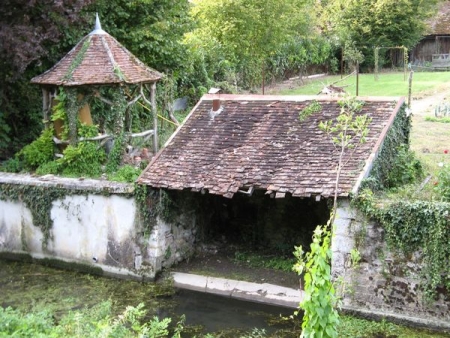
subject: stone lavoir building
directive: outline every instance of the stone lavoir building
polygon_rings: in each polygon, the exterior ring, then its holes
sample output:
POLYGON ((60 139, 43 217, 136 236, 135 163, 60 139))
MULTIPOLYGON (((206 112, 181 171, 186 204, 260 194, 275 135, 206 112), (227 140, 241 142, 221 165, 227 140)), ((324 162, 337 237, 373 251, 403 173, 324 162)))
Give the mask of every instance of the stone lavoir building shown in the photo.
MULTIPOLYGON (((322 97, 207 94, 196 105, 183 123, 137 180, 139 184, 148 186, 169 199, 167 217, 161 221, 165 226, 166 247, 162 252, 171 252, 161 262, 161 267, 170 264, 191 254, 196 246, 214 236, 226 236, 229 240, 274 250, 291 250, 294 245, 309 245, 311 234, 317 224, 323 224, 328 220, 335 189, 336 171, 339 153, 328 136, 318 128, 319 121, 336 119, 341 110, 338 98, 322 97), (301 115, 311 105, 320 106, 312 114, 301 115), (183 239, 183 234, 190 234, 183 239)), ((377 160, 386 148, 409 142, 410 121, 403 98, 358 98, 365 102, 360 113, 371 117, 367 139, 351 156, 347 155, 338 188, 338 210, 334 226, 332 270, 335 277, 342 276, 347 282, 351 291, 345 294, 343 307, 348 310, 380 317, 389 317, 415 324, 449 329, 450 299, 446 293, 441 293, 435 303, 427 303, 418 289, 417 262, 396 261, 385 244, 382 226, 366 219, 350 206, 350 195, 358 192, 363 181, 377 165, 377 160), (357 246, 362 256, 360 267, 350 268, 350 251, 357 246), (394 268, 396 264, 410 271, 405 274, 394 268), (360 241, 361 233, 366 238, 360 241)))

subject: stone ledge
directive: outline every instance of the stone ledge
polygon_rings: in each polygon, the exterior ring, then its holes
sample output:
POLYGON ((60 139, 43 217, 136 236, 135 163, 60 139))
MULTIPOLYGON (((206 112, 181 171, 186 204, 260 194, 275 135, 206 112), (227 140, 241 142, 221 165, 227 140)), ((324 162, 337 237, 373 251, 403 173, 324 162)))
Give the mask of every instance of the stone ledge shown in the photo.
POLYGON ((129 183, 114 182, 105 180, 101 180, 80 178, 66 178, 53 175, 35 176, 27 174, 22 174, 6 173, 0 172, 0 184, 8 184, 25 185, 45 187, 53 187, 71 190, 84 191, 99 193, 129 194, 134 192, 134 185, 129 183))
POLYGON ((172 276, 174 280, 174 286, 178 288, 214 294, 237 299, 256 302, 293 308, 297 308, 303 297, 303 291, 266 283, 263 284, 219 278, 205 276, 178 272, 173 272, 172 276))

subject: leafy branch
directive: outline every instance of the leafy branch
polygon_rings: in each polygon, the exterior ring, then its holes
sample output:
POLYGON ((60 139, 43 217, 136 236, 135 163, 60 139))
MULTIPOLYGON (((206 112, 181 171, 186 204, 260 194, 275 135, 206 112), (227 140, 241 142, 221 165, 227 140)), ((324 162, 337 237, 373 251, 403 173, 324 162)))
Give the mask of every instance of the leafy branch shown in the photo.
POLYGON ((341 173, 343 169, 348 163, 360 145, 366 142, 366 138, 369 132, 369 128, 368 127, 372 120, 368 115, 357 115, 362 109, 365 102, 357 100, 355 97, 348 96, 337 103, 340 105, 340 113, 336 120, 337 121, 328 120, 319 122, 319 129, 328 135, 337 151, 339 151, 339 156, 336 176, 333 209, 335 211, 337 207, 338 186, 341 173), (346 161, 343 159, 347 155, 346 161), (347 154, 347 150, 351 151, 347 154))

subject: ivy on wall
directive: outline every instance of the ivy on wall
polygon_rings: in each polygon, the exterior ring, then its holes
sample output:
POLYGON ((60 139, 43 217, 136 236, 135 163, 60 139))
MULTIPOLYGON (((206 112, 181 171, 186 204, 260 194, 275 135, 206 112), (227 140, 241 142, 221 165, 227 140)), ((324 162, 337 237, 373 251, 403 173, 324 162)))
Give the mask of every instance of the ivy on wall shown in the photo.
POLYGON ((387 201, 385 196, 377 196, 373 191, 392 188, 412 181, 422 174, 420 163, 408 154, 409 138, 411 119, 407 114, 405 105, 403 105, 393 124, 387 136, 369 177, 364 183, 362 190, 353 201, 354 205, 369 217, 377 221, 384 227, 387 244, 394 253, 400 253, 407 257, 418 251, 422 253, 421 283, 426 299, 432 299, 436 296, 438 288, 443 287, 450 291, 450 276, 448 269, 450 262, 450 203, 415 200, 407 200, 400 198, 387 201))
POLYGON ((388 203, 375 196, 371 190, 367 189, 361 192, 355 201, 357 206, 368 216, 376 220, 383 226, 387 243, 390 249, 407 257, 416 252, 421 252, 423 267, 420 273, 423 290, 427 299, 432 299, 436 296, 437 288, 444 287, 450 291, 450 275, 448 269, 450 262, 450 203, 440 202, 396 200, 388 203))
MULTIPOLYGON (((175 222, 177 217, 187 211, 195 207, 193 203, 194 198, 181 198, 176 202, 165 189, 154 189, 149 186, 135 183, 134 188, 134 197, 136 202, 138 215, 136 220, 140 223, 140 228, 143 232, 145 237, 149 236, 154 226, 156 225, 158 216, 162 220, 169 223, 175 222)), ((183 196, 191 196, 194 194, 183 194, 183 196)))
POLYGON ((403 103, 389 131, 386 136, 376 160, 369 176, 363 183, 363 187, 368 187, 374 191, 393 187, 390 182, 395 181, 399 184, 402 180, 394 180, 391 174, 398 163, 398 159, 399 149, 406 147, 409 148, 409 140, 411 125, 411 116, 407 114, 407 105, 403 103))
POLYGON ((53 223, 51 216, 52 203, 57 200, 65 197, 70 194, 70 191, 66 189, 54 187, 48 187, 27 185, 7 184, 0 184, 0 200, 17 202, 22 201, 31 212, 34 225, 40 228, 43 234, 42 248, 46 248, 51 237, 51 230, 53 223))
POLYGON ((156 191, 151 190, 147 185, 141 185, 135 183, 134 196, 136 203, 136 207, 137 213, 136 221, 140 223, 135 226, 141 226, 144 236, 144 237, 148 237, 151 231, 156 224, 156 216, 155 207, 156 199, 155 197, 156 191))

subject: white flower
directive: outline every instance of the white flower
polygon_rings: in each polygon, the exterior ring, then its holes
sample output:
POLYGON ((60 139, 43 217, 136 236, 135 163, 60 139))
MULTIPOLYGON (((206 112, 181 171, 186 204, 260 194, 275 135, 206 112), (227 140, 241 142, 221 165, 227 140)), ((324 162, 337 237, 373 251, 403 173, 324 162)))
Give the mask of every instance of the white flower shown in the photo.
POLYGON ((438 165, 439 167, 443 167, 444 165, 444 163, 443 162, 439 162, 438 165))

